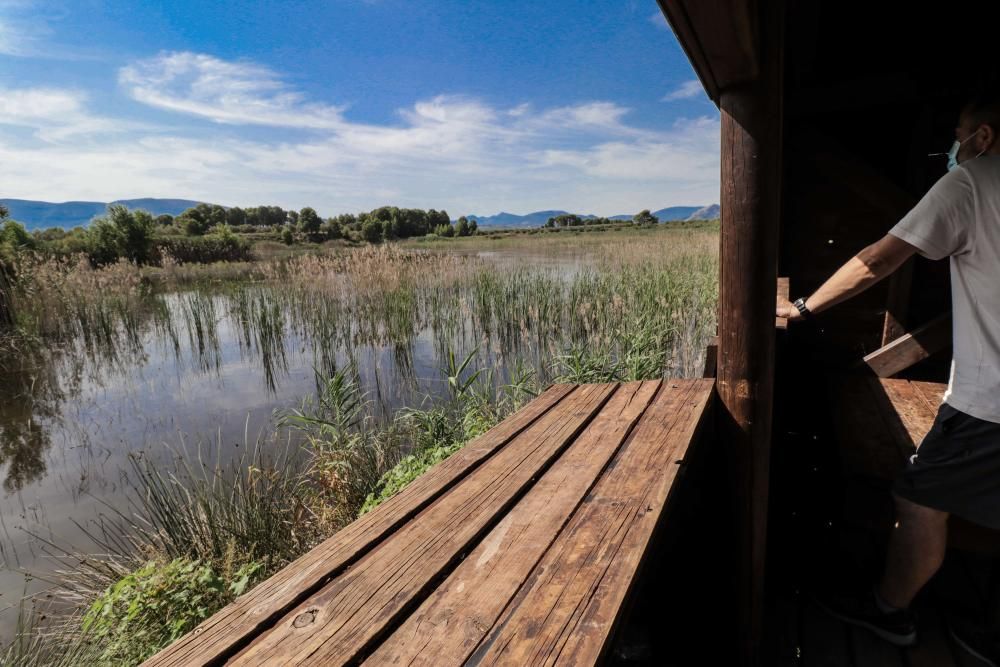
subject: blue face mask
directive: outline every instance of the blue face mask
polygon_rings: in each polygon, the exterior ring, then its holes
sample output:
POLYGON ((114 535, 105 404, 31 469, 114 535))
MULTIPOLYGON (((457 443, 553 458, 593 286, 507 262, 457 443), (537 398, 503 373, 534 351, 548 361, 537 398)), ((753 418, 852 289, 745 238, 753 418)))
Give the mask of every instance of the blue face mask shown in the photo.
MULTIPOLYGON (((975 136, 978 132, 978 130, 962 141, 955 140, 951 148, 948 152, 948 170, 950 171, 958 167, 957 155, 961 146, 975 136)), ((984 150, 974 157, 978 157, 986 151, 984 150)))

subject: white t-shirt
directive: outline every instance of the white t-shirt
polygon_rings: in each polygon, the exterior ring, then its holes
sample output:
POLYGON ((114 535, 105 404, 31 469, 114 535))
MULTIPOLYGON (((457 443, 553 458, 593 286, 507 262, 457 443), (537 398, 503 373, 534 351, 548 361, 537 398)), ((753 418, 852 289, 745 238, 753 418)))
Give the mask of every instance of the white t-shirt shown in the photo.
POLYGON ((981 419, 1000 423, 1000 155, 984 155, 963 162, 938 180, 912 210, 890 229, 889 233, 917 247, 921 255, 933 260, 949 257, 953 311, 953 356, 948 386, 943 399, 953 407, 981 419))

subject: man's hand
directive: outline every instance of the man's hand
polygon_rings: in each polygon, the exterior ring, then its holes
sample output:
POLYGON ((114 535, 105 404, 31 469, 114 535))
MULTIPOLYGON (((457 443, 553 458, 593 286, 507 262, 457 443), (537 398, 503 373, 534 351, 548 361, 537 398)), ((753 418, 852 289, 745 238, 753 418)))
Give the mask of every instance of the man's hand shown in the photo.
POLYGON ((790 321, 798 321, 804 319, 802 315, 790 300, 784 298, 779 296, 776 309, 776 316, 785 318, 790 321))

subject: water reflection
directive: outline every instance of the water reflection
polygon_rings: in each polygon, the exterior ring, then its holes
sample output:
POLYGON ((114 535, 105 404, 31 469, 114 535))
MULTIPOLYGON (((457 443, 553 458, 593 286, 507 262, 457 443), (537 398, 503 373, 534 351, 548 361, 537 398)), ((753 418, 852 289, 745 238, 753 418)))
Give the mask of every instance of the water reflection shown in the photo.
MULTIPOLYGON (((274 411, 292 407, 316 389, 317 378, 330 377, 337 369, 352 366, 382 418, 401 406, 420 404, 426 395, 443 395, 448 391, 442 369, 450 352, 460 358, 477 349, 477 366, 498 366, 494 382, 505 383, 517 365, 534 368, 544 383, 548 378, 547 362, 569 342, 613 346, 629 310, 651 313, 659 330, 668 331, 677 315, 697 321, 691 333, 696 348, 714 329, 713 303, 703 312, 682 289, 676 303, 662 300, 672 284, 661 274, 596 271, 586 258, 519 257, 500 253, 461 266, 395 267, 381 275, 377 266, 356 285, 341 276, 306 271, 279 280, 152 294, 139 306, 121 310, 118 324, 46 347, 39 346, 0 358, 0 457, 7 496, 0 501, 0 525, 16 534, 4 541, 1 554, 9 567, 33 567, 41 555, 32 539, 14 529, 27 528, 70 544, 87 542, 80 526, 111 506, 122 507, 126 455, 140 449, 161 460, 170 455, 162 443, 210 443, 206 456, 225 458, 272 426, 274 411)), ((22 579, 0 572, 0 594, 21 593, 22 579)), ((684 368, 667 368, 668 374, 683 374, 684 368)))

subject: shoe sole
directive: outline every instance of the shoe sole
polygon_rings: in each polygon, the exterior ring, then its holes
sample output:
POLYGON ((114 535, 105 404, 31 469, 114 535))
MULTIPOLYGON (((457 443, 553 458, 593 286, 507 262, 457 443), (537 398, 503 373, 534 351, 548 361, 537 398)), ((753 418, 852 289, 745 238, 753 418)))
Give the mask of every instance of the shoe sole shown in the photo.
POLYGON ((996 662, 978 652, 960 638, 954 631, 949 623, 948 629, 950 637, 968 653, 990 667, 998 667, 996 662))
MULTIPOLYGON (((866 629, 870 631, 882 639, 898 647, 910 647, 915 645, 917 641, 917 633, 915 631, 906 635, 902 635, 889 632, 880 627, 840 613, 821 602, 818 598, 813 598, 817 605, 830 615, 845 623, 866 629)), ((991 667, 998 667, 996 666, 991 663, 991 667)))

